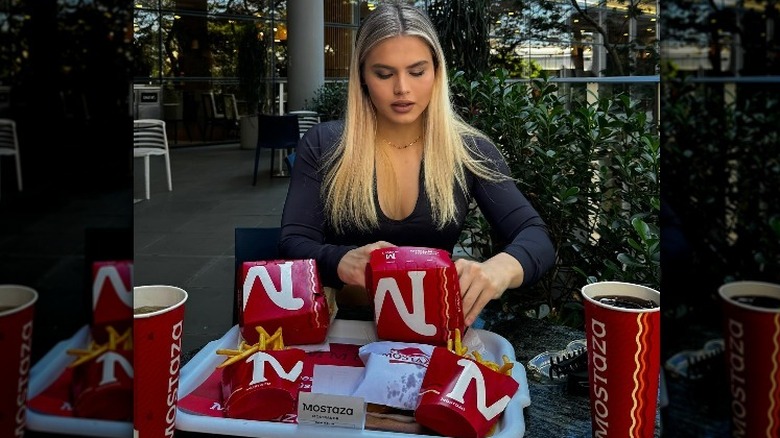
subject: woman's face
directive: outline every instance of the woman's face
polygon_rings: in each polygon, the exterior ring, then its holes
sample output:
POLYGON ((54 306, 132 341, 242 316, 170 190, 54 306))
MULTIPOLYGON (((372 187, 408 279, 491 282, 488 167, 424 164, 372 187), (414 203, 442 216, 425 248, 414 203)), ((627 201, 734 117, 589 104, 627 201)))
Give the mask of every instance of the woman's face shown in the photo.
POLYGON ((416 121, 427 107, 430 102, 435 75, 433 61, 430 49, 423 39, 412 36, 399 36, 386 39, 370 50, 363 66, 362 74, 371 100, 376 109, 377 120, 380 125, 400 125, 409 124, 416 121))

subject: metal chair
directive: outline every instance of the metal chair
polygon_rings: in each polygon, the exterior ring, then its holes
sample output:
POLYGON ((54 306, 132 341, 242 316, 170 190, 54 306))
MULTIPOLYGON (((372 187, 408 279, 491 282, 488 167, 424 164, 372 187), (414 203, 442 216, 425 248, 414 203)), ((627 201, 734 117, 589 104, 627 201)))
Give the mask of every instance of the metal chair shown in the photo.
POLYGON ((290 153, 284 158, 284 160, 285 164, 289 173, 292 174, 292 172, 294 164, 296 157, 296 152, 294 151, 290 153))
POLYGON ((223 100, 227 134, 238 137, 239 133, 239 122, 241 115, 239 111, 237 100, 234 94, 230 93, 227 93, 222 95, 223 100))
POLYGON ((15 158, 16 165, 17 187, 20 192, 22 191, 22 180, 21 165, 16 125, 15 121, 11 119, 0 119, 0 157, 7 156, 14 156, 15 158))
POLYGON ((156 119, 142 119, 138 120, 134 120, 134 158, 144 158, 145 199, 150 199, 150 156, 164 156, 168 188, 168 191, 172 191, 172 183, 170 163, 170 157, 166 132, 165 121, 156 119))
POLYGON ((278 151, 284 152, 295 148, 300 138, 298 120, 298 116, 294 115, 272 115, 260 114, 258 117, 258 134, 257 147, 255 153, 253 180, 252 186, 256 185, 258 168, 261 149, 271 149, 270 168, 270 176, 289 176, 282 173, 281 158, 278 175, 274 173, 275 163, 273 152, 278 151))
MULTIPOLYGON (((174 145, 178 143, 179 122, 184 126, 188 141, 192 141, 192 137, 189 126, 185 118, 184 111, 183 93, 180 91, 176 91, 174 100, 163 102, 163 119, 171 130, 173 135, 173 143, 174 145)), ((141 117, 145 119, 150 117, 141 117)))
POLYGON ((211 140, 213 137, 214 126, 219 126, 224 129, 226 122, 226 117, 224 112, 222 109, 222 102, 219 103, 213 91, 202 93, 202 97, 205 120, 205 125, 203 132, 207 139, 211 140))
POLYGON ((317 112, 313 111, 303 110, 298 110, 294 111, 291 111, 287 114, 293 114, 299 117, 299 133, 301 137, 312 127, 317 124, 321 122, 320 116, 317 112))
MULTIPOLYGON (((310 128, 321 122, 320 116, 316 111, 300 110, 291 111, 287 114, 295 115, 298 117, 299 129, 299 134, 301 139, 310 128)), ((292 170, 296 156, 296 152, 292 151, 284 158, 284 162, 289 172, 292 173, 292 170)))

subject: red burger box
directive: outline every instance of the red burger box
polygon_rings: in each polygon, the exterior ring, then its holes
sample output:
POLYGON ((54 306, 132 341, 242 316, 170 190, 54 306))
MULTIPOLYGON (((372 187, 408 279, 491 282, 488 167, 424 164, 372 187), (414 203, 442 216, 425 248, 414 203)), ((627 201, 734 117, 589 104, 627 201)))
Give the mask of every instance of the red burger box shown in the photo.
POLYGON ((374 317, 378 339, 383 340, 429 344, 443 346, 447 344, 448 339, 454 339, 456 328, 463 334, 465 327, 457 272, 448 252, 444 250, 418 247, 392 247, 372 251, 366 270, 366 283, 370 298, 374 304, 374 317))
POLYGON ((258 343, 259 337, 256 327, 261 326, 271 334, 281 327, 285 345, 319 344, 325 341, 335 303, 324 291, 320 283, 316 262, 312 259, 296 260, 247 261, 241 264, 237 296, 239 308, 239 325, 243 339, 250 344, 258 343))
POLYGON ((94 340, 101 344, 108 341, 107 327, 113 327, 116 331, 121 333, 132 326, 133 319, 132 272, 133 266, 132 261, 125 260, 117 261, 97 261, 92 263, 91 271, 92 287, 92 321, 90 327, 90 331, 94 340))

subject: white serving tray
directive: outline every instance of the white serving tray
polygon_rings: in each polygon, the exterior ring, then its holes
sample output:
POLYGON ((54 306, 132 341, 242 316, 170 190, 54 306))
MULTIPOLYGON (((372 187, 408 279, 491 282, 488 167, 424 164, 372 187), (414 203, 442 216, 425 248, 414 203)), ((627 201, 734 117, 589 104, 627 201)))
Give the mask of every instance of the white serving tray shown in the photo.
MULTIPOLYGON (((366 438, 433 437, 437 436, 374 430, 359 430, 335 427, 317 427, 286 423, 248 420, 199 415, 177 409, 176 428, 185 431, 244 437, 282 438, 306 436, 316 436, 320 438, 342 438, 359 437, 366 438)), ((520 385, 518 390, 507 406, 492 438, 518 438, 523 436, 525 431, 523 409, 531 404, 525 367, 515 359, 514 349, 506 339, 497 334, 484 330, 474 329, 486 351, 483 358, 500 363, 502 355, 506 355, 515 365, 512 370, 512 375, 520 385)), ((234 326, 221 338, 205 345, 180 371, 179 399, 198 388, 225 358, 215 353, 219 349, 234 349, 238 343, 238 326, 234 326)), ((365 344, 376 340, 376 334, 372 322, 335 319, 329 330, 327 339, 331 342, 365 344)))
MULTIPOLYGON (((27 417, 26 424, 28 429, 34 431, 90 437, 117 438, 125 438, 131 436, 133 428, 131 422, 125 422, 53 415, 44 414, 28 408, 26 412, 27 417)), ((73 356, 67 354, 67 350, 87 348, 89 337, 89 328, 86 324, 70 338, 59 342, 30 369, 28 391, 28 400, 31 400, 44 391, 55 382, 66 368, 74 360, 73 356)))

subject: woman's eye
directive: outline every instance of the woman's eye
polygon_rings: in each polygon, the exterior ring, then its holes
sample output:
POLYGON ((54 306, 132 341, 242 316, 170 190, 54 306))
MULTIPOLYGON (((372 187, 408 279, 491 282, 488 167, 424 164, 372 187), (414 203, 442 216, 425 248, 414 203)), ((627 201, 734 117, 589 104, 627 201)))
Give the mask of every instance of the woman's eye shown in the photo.
POLYGON ((409 73, 412 74, 410 75, 417 77, 423 76, 425 73, 425 71, 414 71, 409 73))
POLYGON ((384 79, 388 79, 393 75, 389 74, 385 73, 386 74, 380 73, 376 73, 377 77, 384 80, 384 79))

